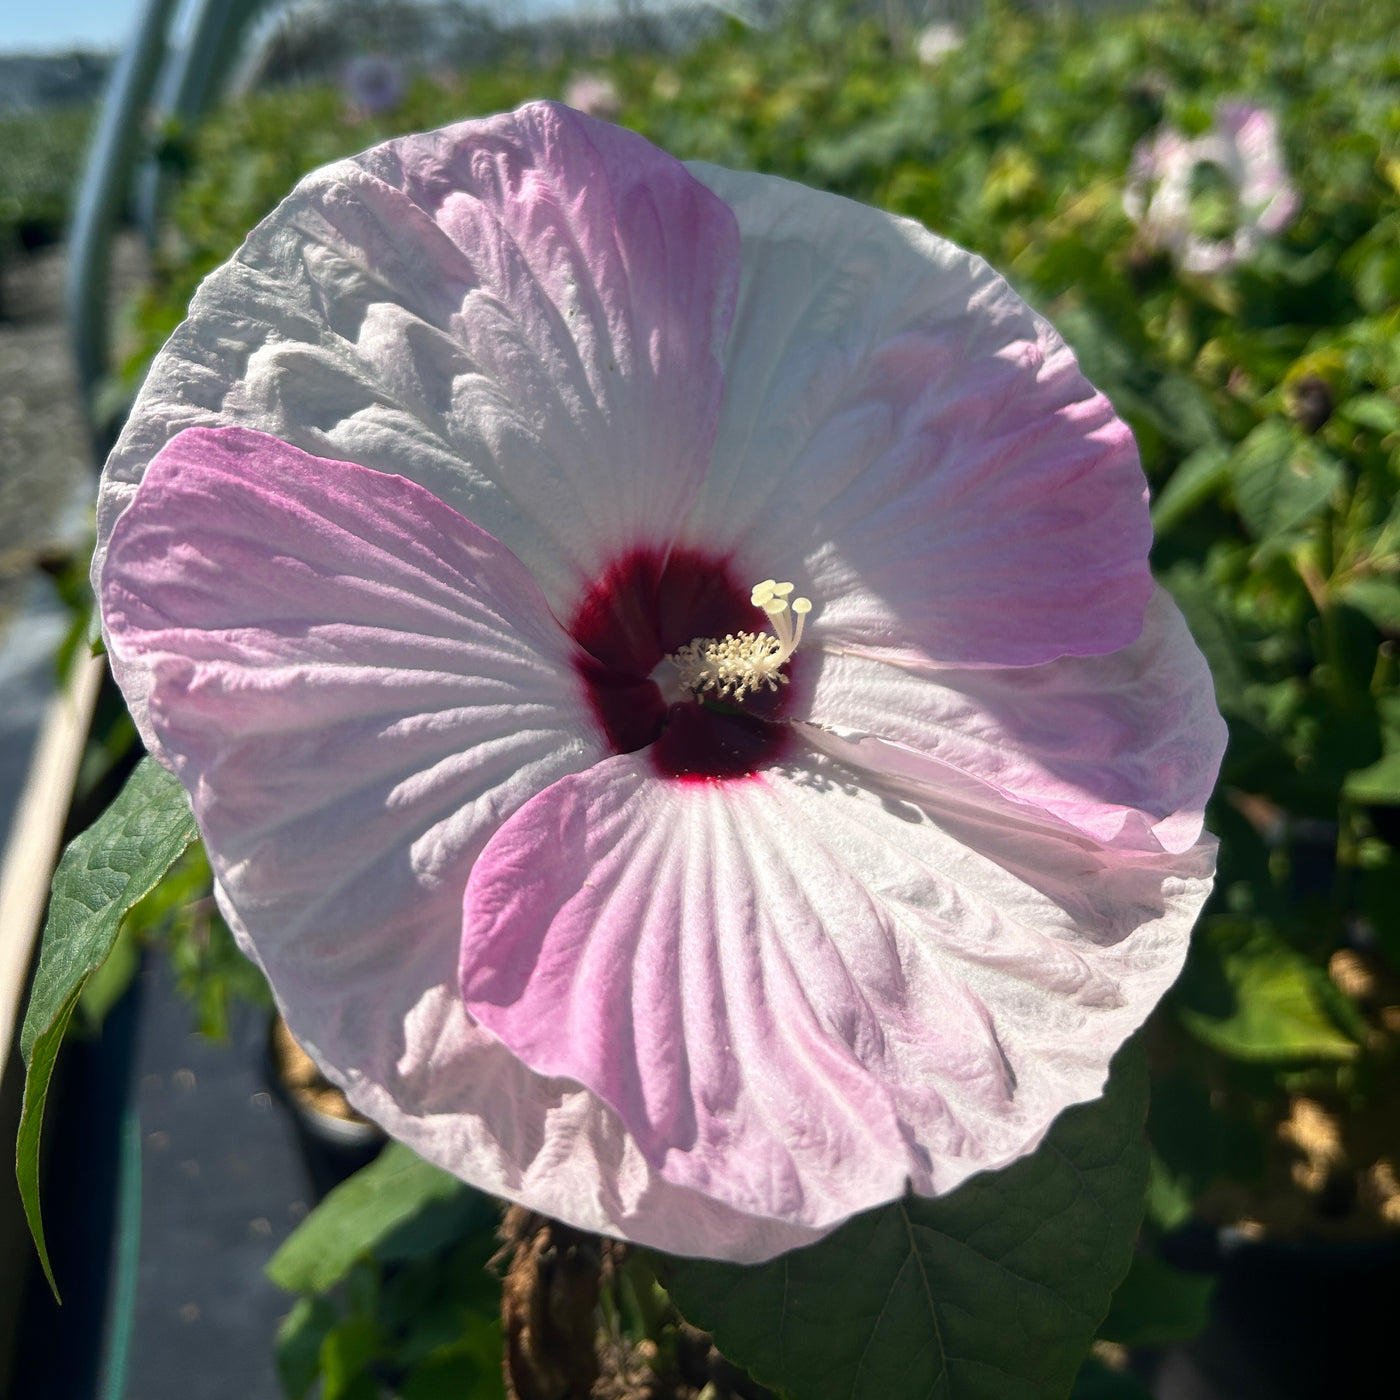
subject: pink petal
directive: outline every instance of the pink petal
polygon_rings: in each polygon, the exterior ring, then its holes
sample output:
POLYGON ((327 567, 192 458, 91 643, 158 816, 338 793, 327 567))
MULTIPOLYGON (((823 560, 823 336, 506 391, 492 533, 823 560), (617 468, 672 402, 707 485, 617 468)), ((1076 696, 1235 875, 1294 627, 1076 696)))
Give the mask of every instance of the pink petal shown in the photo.
POLYGON ((215 871, 275 982, 287 966, 311 967, 328 997, 338 981, 388 967, 418 938, 454 944, 458 899, 472 860, 500 821, 534 793, 605 752, 571 665, 574 650, 524 569, 495 541, 416 485, 357 466, 315 459, 273 438, 241 429, 192 429, 175 438, 154 460, 134 503, 115 529, 104 579, 103 602, 117 679, 148 702, 148 739, 189 788, 215 871))
MULTIPOLYGON (((822 1233, 779 1219, 750 1216, 707 1196, 670 1183, 653 1171, 613 1111, 576 1083, 539 1077, 466 1015, 457 985, 456 948, 431 939, 408 939, 393 961, 390 975, 367 964, 363 975, 349 977, 330 994, 314 962, 278 963, 278 992, 283 1011, 297 1038, 361 1111, 431 1162, 488 1192, 595 1232, 633 1240, 669 1252, 751 1263, 812 1242, 822 1233)), ((260 962, 259 951, 220 888, 220 905, 245 953, 260 962)))
POLYGON ((866 791, 851 772, 817 758, 737 782, 663 782, 651 777, 645 755, 622 755, 559 782, 520 809, 487 845, 468 882, 463 915, 462 984, 468 1011, 538 1074, 579 1082, 613 1109, 659 1176, 745 1212, 819 1229, 913 1188, 936 1194, 1032 1148, 1062 1108, 1100 1092, 1111 1056, 1176 975, 1214 863, 1212 840, 1179 857, 1120 856, 1019 820, 1006 802, 990 814, 952 802, 926 812, 894 788, 866 791))
POLYGON ((738 267, 738 237, 731 212, 676 161, 635 135, 547 102, 510 114, 396 140, 312 174, 251 235, 236 257, 204 282, 184 323, 158 357, 103 479, 95 579, 110 532, 155 452, 182 426, 239 424, 265 430, 318 455, 351 460, 419 482, 499 539, 528 566, 559 616, 567 616, 585 586, 624 548, 668 547, 708 465, 721 392, 719 353, 731 313, 738 267))
POLYGON ((1121 651, 1103 657, 1067 658, 1036 668, 914 672, 848 654, 823 654, 805 713, 811 724, 803 729, 814 746, 856 767, 921 783, 933 801, 949 785, 968 793, 966 778, 1109 846, 1180 853, 1196 845, 1225 744, 1227 730, 1215 707, 1209 671, 1169 594, 1158 588, 1148 609, 1141 638, 1121 651))
POLYGON ((743 239, 743 280, 725 360, 726 390, 712 469, 685 529, 686 543, 729 551, 743 577, 791 579, 814 600, 813 635, 831 645, 874 657, 964 665, 1024 665, 1115 650, 1137 637, 1150 589, 1146 489, 1130 432, 1080 374, 1068 347, 983 263, 904 219, 772 178, 696 165, 695 173, 734 208, 743 239))
POLYGON ((1270 110, 1251 105, 1225 103, 1217 110, 1214 127, 1222 153, 1222 163, 1236 186, 1247 226, 1251 224, 1265 235, 1279 234, 1290 224, 1300 208, 1300 199, 1289 181, 1276 118, 1270 110))

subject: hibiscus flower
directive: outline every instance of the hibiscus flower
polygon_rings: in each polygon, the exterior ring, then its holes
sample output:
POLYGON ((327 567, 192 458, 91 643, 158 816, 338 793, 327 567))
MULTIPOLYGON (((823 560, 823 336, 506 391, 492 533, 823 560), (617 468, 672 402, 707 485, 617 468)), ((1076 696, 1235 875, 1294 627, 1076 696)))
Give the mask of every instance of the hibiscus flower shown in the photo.
POLYGON ((634 135, 551 103, 392 142, 310 175, 206 284, 152 370, 103 478, 95 568, 111 662, 147 745, 188 787, 230 926, 265 971, 292 1030, 354 1105, 430 1160, 481 1187, 583 1227, 678 1252, 758 1261, 906 1191, 939 1194, 1033 1149, 1062 1108, 1100 1093, 1111 1057, 1176 976, 1214 865, 1201 817, 1224 741, 1207 670, 1172 603, 1151 583, 1144 482, 1130 435, 1054 333, 984 263, 905 220, 773 178, 679 163, 634 135))
POLYGON ((1193 140, 1163 125, 1135 148, 1123 199, 1125 211, 1140 228, 1148 242, 1172 254, 1183 271, 1200 274, 1220 273, 1251 258, 1265 239, 1283 232, 1297 215, 1301 202, 1287 175, 1275 116, 1267 110, 1247 103, 1221 103, 1210 130, 1193 140), (1212 172, 1221 188, 1213 198, 1196 192, 1202 172, 1212 172))

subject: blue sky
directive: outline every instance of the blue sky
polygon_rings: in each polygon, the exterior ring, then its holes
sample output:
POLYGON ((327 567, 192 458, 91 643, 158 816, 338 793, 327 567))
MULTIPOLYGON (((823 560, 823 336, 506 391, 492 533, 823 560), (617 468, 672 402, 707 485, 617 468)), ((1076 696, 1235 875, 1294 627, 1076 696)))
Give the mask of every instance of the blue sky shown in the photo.
MULTIPOLYGON (((50 53, 77 47, 115 50, 124 46, 148 0, 0 0, 0 53, 50 53)), ((541 15, 576 8, 611 8, 614 0, 502 0, 494 7, 502 14, 541 15)), ((193 0, 185 0, 177 5, 177 33, 181 32, 193 11, 193 0)))
POLYGON ((0 52, 52 52, 76 46, 115 49, 124 43, 144 5, 144 0, 0 0, 0 52))

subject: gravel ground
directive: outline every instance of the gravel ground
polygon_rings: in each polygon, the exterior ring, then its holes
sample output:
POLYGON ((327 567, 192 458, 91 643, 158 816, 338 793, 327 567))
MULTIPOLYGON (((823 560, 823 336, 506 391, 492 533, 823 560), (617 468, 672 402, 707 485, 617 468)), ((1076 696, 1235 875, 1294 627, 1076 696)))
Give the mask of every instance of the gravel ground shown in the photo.
MULTIPOLYGON (((83 422, 63 316, 64 255, 61 246, 26 254, 19 250, 0 263, 0 505, 0 633, 23 603, 36 561, 53 552, 69 552, 84 545, 95 466, 83 422)), ((117 306, 133 292, 144 272, 143 246, 134 235, 124 235, 117 244, 113 273, 113 303, 117 306)))
POLYGON ((90 458, 62 316, 63 254, 58 247, 5 259, 0 324, 0 629, 9 621, 24 599, 36 559, 71 540, 73 504, 91 475, 90 458))

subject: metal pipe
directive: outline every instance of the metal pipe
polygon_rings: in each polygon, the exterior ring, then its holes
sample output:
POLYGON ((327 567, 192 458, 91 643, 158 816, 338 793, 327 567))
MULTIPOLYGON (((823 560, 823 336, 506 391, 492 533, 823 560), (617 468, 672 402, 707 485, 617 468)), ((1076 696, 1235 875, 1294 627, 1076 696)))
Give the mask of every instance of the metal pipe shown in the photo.
POLYGON ((110 425, 98 422, 95 413, 96 391, 110 364, 108 297, 112 241, 129 188, 133 168, 145 139, 145 116, 166 49, 170 21, 178 0, 148 0, 135 33, 113 72, 88 152, 68 242, 66 305, 70 336, 95 463, 100 465, 109 447, 110 425))

